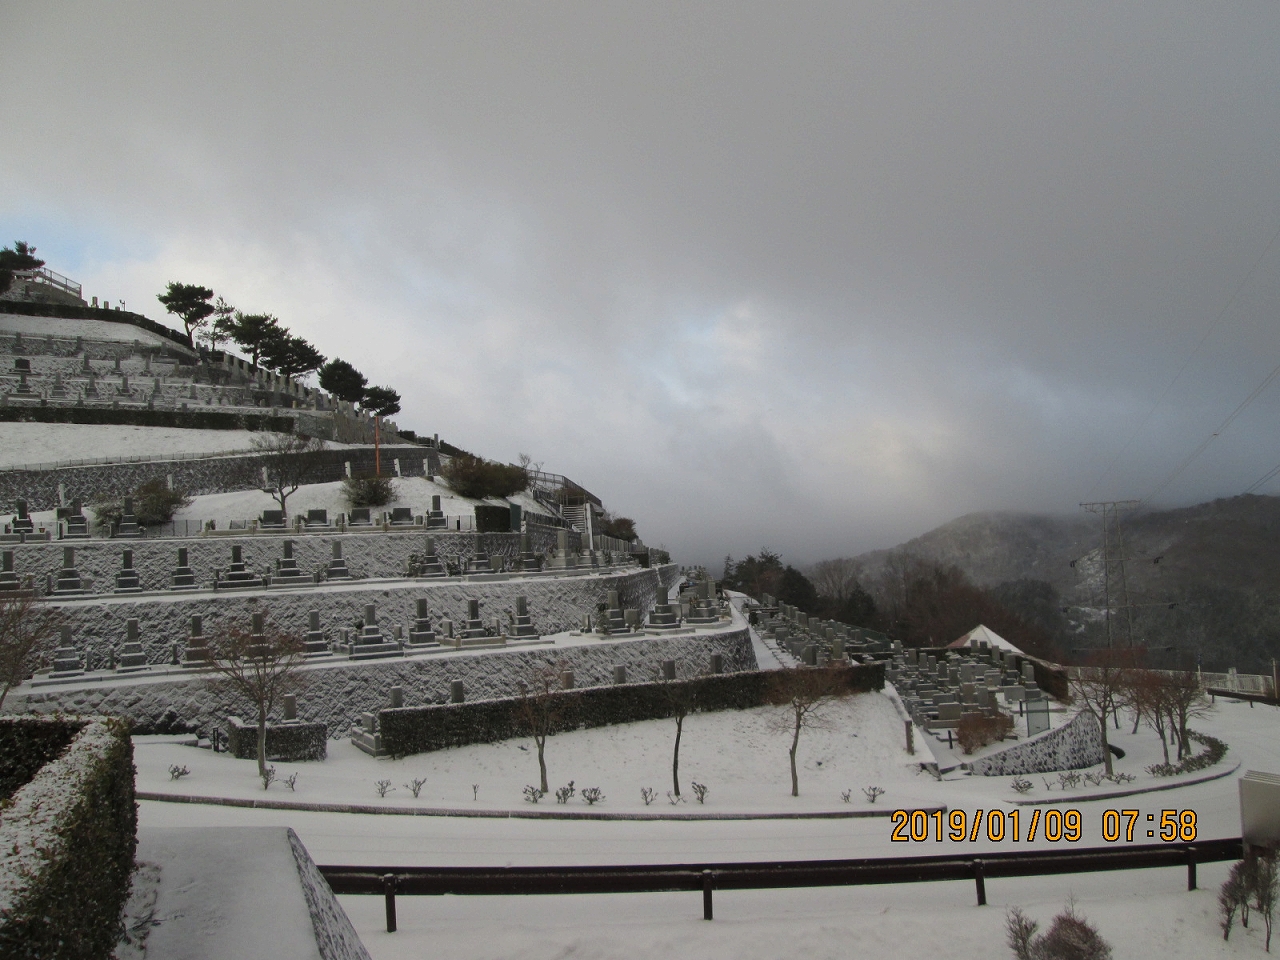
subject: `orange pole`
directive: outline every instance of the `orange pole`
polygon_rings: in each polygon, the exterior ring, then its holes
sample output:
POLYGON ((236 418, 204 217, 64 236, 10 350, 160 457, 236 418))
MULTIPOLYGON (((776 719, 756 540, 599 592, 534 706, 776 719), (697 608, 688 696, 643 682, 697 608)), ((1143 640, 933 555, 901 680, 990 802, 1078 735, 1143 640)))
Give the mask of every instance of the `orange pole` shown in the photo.
POLYGON ((380 417, 375 414, 375 472, 376 476, 380 477, 380 417))

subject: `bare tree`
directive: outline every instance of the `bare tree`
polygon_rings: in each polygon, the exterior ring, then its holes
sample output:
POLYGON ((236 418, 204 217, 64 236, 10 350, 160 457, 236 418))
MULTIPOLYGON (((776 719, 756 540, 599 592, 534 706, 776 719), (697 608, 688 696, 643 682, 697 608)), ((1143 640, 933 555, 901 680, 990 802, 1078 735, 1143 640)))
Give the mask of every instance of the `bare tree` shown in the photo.
POLYGON ((1189 720, 1206 716, 1210 709, 1210 704, 1203 692, 1196 672, 1191 669, 1168 672, 1166 683, 1166 707, 1172 731, 1176 734, 1178 742, 1178 756, 1179 762, 1191 753, 1191 749, 1187 734, 1189 720))
POLYGON ((806 728, 824 728, 828 722, 822 715, 825 708, 836 699, 847 695, 848 691, 844 681, 843 671, 837 667, 812 668, 800 667, 777 672, 770 680, 767 695, 768 702, 783 708, 774 718, 775 729, 791 733, 792 738, 789 750, 792 796, 798 796, 797 750, 801 731, 806 728))
POLYGON ((11 689, 23 682, 36 671, 47 664, 54 649, 61 619, 57 612, 45 607, 32 591, 24 590, 0 596, 0 708, 11 689))
POLYGON ((1107 737, 1108 720, 1115 719, 1119 708, 1131 684, 1133 656, 1126 651, 1108 650, 1102 651, 1091 658, 1087 666, 1080 668, 1079 676, 1074 685, 1074 692, 1080 701, 1100 722, 1105 768, 1108 775, 1114 773, 1112 757, 1107 737))
POLYGON ((266 482, 265 486, 274 500, 279 503, 282 513, 287 512, 286 501, 301 485, 311 479, 320 463, 326 447, 323 440, 298 434, 265 433, 256 435, 251 440, 254 449, 262 455, 266 482))
POLYGON ((864 573, 863 563, 853 558, 837 558, 822 561, 814 565, 810 572, 810 578, 819 594, 840 601, 848 599, 860 585, 860 580, 864 573))
POLYGON ((257 756, 259 775, 266 779, 266 732, 269 715, 286 693, 297 688, 299 669, 304 662, 304 645, 298 636, 279 631, 263 623, 261 633, 247 632, 234 627, 212 641, 213 657, 210 664, 214 672, 211 682, 222 685, 249 701, 256 712, 257 732, 257 756))
POLYGON ((563 700, 558 695, 562 665, 544 664, 530 670, 527 681, 521 684, 520 694, 514 708, 514 720, 517 728, 533 738, 535 742, 540 772, 540 791, 544 796, 549 790, 545 757, 546 738, 558 729, 563 712, 563 700))
POLYGON ((676 734, 674 744, 672 770, 674 796, 681 796, 679 776, 679 760, 683 723, 687 714, 696 708, 696 694, 692 685, 684 681, 661 679, 661 687, 672 715, 676 721, 676 734))

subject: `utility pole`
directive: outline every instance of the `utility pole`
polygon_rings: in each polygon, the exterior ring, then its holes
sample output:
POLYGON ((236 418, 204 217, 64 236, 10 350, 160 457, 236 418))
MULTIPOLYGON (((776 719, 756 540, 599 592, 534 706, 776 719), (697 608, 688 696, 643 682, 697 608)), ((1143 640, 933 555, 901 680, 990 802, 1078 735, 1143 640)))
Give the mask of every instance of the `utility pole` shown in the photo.
POLYGON ((1112 603, 1113 592, 1118 593, 1121 601, 1118 605, 1124 612, 1125 639, 1128 647, 1133 647, 1132 612, 1125 570, 1125 556, 1121 519, 1122 512, 1136 508, 1142 502, 1138 500, 1098 502, 1080 504, 1086 511, 1101 515, 1103 528, 1103 541, 1102 554, 1106 611, 1105 619, 1108 648, 1113 648, 1115 639, 1113 630, 1112 603))

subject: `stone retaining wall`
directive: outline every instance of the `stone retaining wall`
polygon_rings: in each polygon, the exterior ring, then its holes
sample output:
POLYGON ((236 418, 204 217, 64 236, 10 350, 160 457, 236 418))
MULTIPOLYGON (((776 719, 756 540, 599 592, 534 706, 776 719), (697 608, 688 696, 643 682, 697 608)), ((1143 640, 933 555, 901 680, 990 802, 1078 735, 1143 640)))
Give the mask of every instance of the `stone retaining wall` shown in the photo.
MULTIPOLYGON (((168 591, 180 548, 186 548, 198 587, 213 587, 215 570, 224 570, 230 565, 232 546, 241 546, 245 564, 258 575, 273 573, 283 553, 283 540, 293 540, 296 565, 309 576, 316 570, 328 568, 334 541, 341 541, 345 564, 355 579, 404 577, 410 555, 424 553, 429 535, 440 561, 457 570, 474 556, 480 546, 496 562, 513 563, 520 556, 519 533, 460 533, 444 531, 388 532, 366 528, 364 533, 337 533, 226 535, 138 540, 55 541, 2 545, 15 551, 15 572, 21 581, 32 577, 38 590, 44 590, 48 576, 56 577, 63 564, 63 547, 74 547, 76 568, 83 580, 93 581, 86 588, 96 595, 112 595, 121 568, 123 550, 133 550, 133 564, 145 591, 168 591)), ((540 555, 556 546, 556 528, 530 524, 531 550, 540 555)), ((571 532, 570 541, 573 545, 580 535, 571 532)))
MULTIPOLYGON (((13 513, 18 497, 25 498, 32 511, 51 510, 60 505, 59 490, 60 484, 66 501, 79 500, 86 503, 105 498, 120 498, 130 494, 145 482, 171 480, 172 486, 193 496, 261 488, 264 459, 259 453, 238 456, 91 465, 42 470, 12 470, 0 472, 0 513, 13 513)), ((372 448, 330 450, 319 455, 319 464, 308 482, 317 483, 339 481, 346 476, 346 463, 350 463, 353 472, 373 473, 375 456, 372 448)), ((439 471, 439 454, 432 449, 416 445, 383 447, 382 454, 383 469, 389 474, 393 472, 393 461, 398 458, 403 476, 417 476, 439 471)))
POLYGON ((669 565, 655 569, 632 568, 579 577, 536 577, 494 581, 434 580, 376 580, 326 584, 321 587, 122 596, 108 599, 51 603, 72 630, 72 643, 83 657, 87 669, 105 669, 113 652, 126 640, 126 620, 137 617, 144 651, 152 664, 169 663, 174 642, 182 656, 192 615, 202 616, 204 635, 215 638, 228 627, 247 628, 254 612, 263 611, 272 627, 296 634, 306 633, 309 611, 317 609, 327 640, 338 641, 341 629, 360 626, 365 604, 376 604, 379 623, 389 635, 398 624, 407 632, 413 621, 417 598, 426 598, 433 626, 447 618, 460 628, 470 599, 479 600, 481 618, 488 624, 514 613, 516 596, 527 596, 531 620, 539 633, 549 634, 579 627, 584 613, 594 614, 609 590, 618 590, 625 605, 649 612, 659 592, 670 588, 678 576, 678 568, 669 565))
POLYGON ((1089 711, 1081 711, 1075 718, 1060 727, 974 761, 968 765, 972 774, 979 776, 1011 776, 1085 768, 1104 762, 1104 757, 1100 727, 1096 718, 1089 711))
MULTIPOLYGON (((389 707, 391 686, 403 686, 406 706, 449 702, 451 681, 462 680, 467 700, 513 696, 533 669, 551 663, 574 672, 577 687, 612 684, 614 666, 625 666, 630 680, 651 680, 657 676, 662 660, 675 659, 679 676, 690 676, 707 671, 712 653, 722 654, 726 673, 759 669, 746 628, 729 628, 687 635, 616 640, 605 639, 564 647, 541 646, 370 661, 343 661, 308 666, 302 673, 298 699, 298 719, 326 724, 331 737, 345 736, 363 713, 389 707)), ((103 714, 128 717, 135 725, 135 733, 210 731, 230 715, 244 716, 251 706, 205 675, 135 682, 118 681, 92 688, 64 689, 53 687, 14 691, 4 703, 7 711, 36 713, 103 714)))

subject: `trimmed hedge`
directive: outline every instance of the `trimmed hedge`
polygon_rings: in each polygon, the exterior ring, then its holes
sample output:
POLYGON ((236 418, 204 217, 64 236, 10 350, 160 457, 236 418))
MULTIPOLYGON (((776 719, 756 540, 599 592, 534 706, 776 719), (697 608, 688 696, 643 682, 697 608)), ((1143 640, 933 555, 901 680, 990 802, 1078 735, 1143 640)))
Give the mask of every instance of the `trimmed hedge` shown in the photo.
MULTIPOLYGON (((750 709, 767 704, 770 684, 777 672, 752 671, 732 674, 712 675, 667 683, 649 682, 556 691, 552 695, 558 717, 555 732, 671 717, 673 699, 683 694, 692 698, 694 712, 750 709)), ((515 715, 519 697, 503 699, 380 710, 379 725, 384 751, 395 757, 484 742, 493 742, 525 735, 515 715)), ((884 664, 876 663, 840 668, 848 694, 883 689, 884 664)))
POLYGON ((52 723, 37 717, 12 717, 0 722, 0 801, 7 800, 20 788, 29 782, 43 766, 59 756, 78 733, 80 727, 65 723, 52 723))
MULTIPOLYGON (((298 722, 282 724, 267 723, 266 751, 267 759, 273 761, 299 761, 324 760, 327 755, 328 729, 323 722, 298 722)), ((246 724, 236 717, 227 717, 227 752, 239 759, 257 759, 257 724, 246 724)))
MULTIPOLYGON (((136 843, 136 811, 132 746, 127 722, 114 719, 87 721, 50 718, 39 721, 59 730, 38 737, 47 746, 66 734, 71 744, 12 795, 0 823, 0 955, 10 960, 107 960, 122 932, 122 912, 130 890, 136 843)), ((29 719, 5 718, 0 726, 30 724, 29 719)))
POLYGON ((477 532, 512 532, 511 512, 510 507, 506 507, 486 504, 478 504, 474 507, 477 532))
POLYGON ((105 407, 0 407, 0 422, 76 423, 83 424, 122 424, 155 427, 171 427, 197 429, 268 431, 283 433, 293 433, 295 421, 292 417, 233 413, 223 411, 195 409, 186 411, 174 410, 120 409, 105 407))

